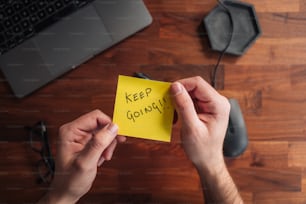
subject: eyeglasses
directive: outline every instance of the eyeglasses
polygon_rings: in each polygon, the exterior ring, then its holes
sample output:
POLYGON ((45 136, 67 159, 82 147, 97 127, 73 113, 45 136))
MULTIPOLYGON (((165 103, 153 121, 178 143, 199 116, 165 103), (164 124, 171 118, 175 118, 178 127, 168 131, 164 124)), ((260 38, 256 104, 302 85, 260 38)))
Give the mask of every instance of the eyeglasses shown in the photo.
POLYGON ((38 183, 49 183, 52 181, 54 174, 55 167, 55 163, 51 153, 47 134, 47 129, 45 123, 42 121, 40 121, 32 127, 26 127, 26 128, 29 132, 29 142, 32 150, 37 153, 40 154, 41 158, 37 163, 38 175, 39 173, 38 183))

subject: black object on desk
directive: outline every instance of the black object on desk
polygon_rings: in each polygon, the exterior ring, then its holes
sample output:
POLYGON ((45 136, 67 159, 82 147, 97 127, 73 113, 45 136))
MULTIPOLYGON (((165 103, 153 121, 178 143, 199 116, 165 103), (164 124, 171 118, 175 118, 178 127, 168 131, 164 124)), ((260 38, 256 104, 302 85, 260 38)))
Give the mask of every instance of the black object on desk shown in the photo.
POLYGON ((51 183, 52 180, 54 175, 55 167, 55 162, 52 155, 50 146, 47 133, 47 128, 44 121, 38 121, 34 126, 30 127, 25 127, 29 134, 29 143, 31 147, 32 150, 37 153, 41 156, 41 158, 37 163, 37 169, 39 177, 37 181, 39 182, 37 183, 51 183))
POLYGON ((212 50, 218 51, 222 52, 226 48, 225 53, 236 55, 243 55, 246 51, 255 41, 261 34, 261 30, 254 6, 250 4, 237 1, 226 0, 222 1, 220 0, 218 5, 205 17, 203 21, 209 40, 212 50), (225 48, 230 40, 231 41, 229 47, 225 48))
POLYGON ((248 145, 248 140, 247 129, 244 120, 238 101, 235 99, 229 99, 229 101, 231 108, 229 118, 229 122, 223 146, 223 152, 224 156, 229 157, 236 157, 242 154, 246 149, 248 145))

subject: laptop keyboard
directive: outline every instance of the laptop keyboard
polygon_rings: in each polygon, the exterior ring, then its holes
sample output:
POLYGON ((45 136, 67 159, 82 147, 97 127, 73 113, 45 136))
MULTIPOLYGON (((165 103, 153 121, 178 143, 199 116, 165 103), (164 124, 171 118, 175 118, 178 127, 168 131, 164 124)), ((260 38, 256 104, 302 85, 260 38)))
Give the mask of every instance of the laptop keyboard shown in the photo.
POLYGON ((60 19, 68 15, 77 10, 93 0, 0 0, 0 55, 20 44, 27 39, 33 36, 51 25, 60 19))

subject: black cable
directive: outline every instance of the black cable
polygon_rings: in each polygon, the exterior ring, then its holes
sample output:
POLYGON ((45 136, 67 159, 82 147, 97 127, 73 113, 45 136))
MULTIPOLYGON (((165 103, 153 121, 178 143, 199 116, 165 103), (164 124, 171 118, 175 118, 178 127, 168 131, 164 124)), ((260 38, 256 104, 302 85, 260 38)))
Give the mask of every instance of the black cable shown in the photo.
POLYGON ((212 73, 212 85, 214 88, 218 88, 216 86, 217 76, 219 68, 220 63, 223 57, 230 45, 232 41, 233 37, 234 26, 233 19, 232 15, 230 11, 227 7, 222 0, 217 0, 218 4, 223 8, 229 17, 230 25, 230 30, 229 34, 230 36, 229 40, 226 45, 225 47, 220 54, 216 65, 215 66, 212 73))

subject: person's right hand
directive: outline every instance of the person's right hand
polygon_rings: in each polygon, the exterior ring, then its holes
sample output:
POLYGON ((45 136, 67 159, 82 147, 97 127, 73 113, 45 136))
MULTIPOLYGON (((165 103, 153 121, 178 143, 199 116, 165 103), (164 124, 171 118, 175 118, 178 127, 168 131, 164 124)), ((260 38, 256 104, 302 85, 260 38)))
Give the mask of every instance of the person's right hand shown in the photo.
POLYGON ((211 171, 218 171, 224 167, 223 148, 223 143, 228 123, 229 117, 230 105, 227 99, 221 95, 200 77, 194 77, 192 78, 183 79, 173 83, 171 86, 170 91, 171 96, 180 120, 182 124, 181 135, 182 144, 187 155, 197 168, 205 168, 202 170, 211 171))

